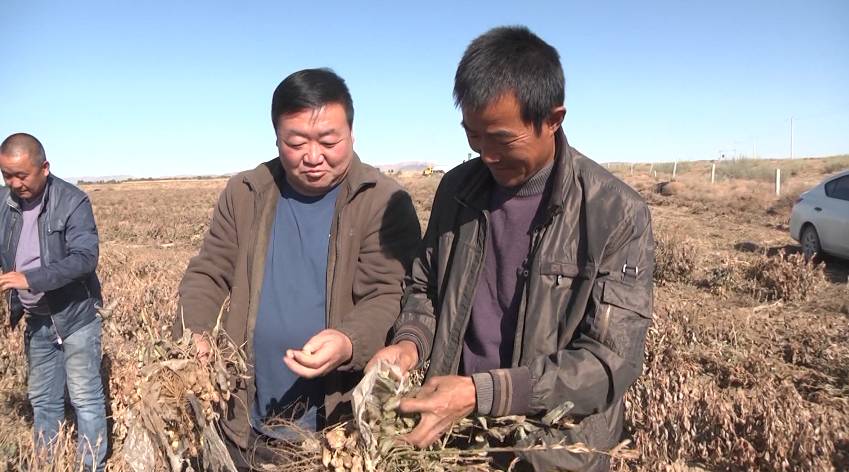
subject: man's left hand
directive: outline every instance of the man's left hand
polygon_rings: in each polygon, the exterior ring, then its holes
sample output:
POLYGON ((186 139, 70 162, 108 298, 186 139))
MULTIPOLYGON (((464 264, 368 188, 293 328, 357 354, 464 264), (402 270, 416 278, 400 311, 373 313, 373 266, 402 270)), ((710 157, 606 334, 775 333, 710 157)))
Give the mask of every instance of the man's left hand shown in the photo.
POLYGON ((405 413, 421 413, 420 421, 414 430, 401 438, 414 446, 422 448, 429 446, 438 440, 456 421, 465 417, 474 410, 476 403, 476 390, 471 377, 457 376, 442 376, 432 378, 424 384, 414 397, 402 399, 400 405, 400 412, 405 413))
POLYGON ((24 290, 29 289, 28 281, 23 273, 13 271, 0 275, 0 291, 6 291, 11 289, 24 290))
POLYGON ((288 349, 284 358, 284 363, 295 373, 301 377, 308 378, 315 378, 325 375, 352 358, 352 342, 347 336, 338 330, 330 329, 325 329, 309 339, 301 350, 288 349))

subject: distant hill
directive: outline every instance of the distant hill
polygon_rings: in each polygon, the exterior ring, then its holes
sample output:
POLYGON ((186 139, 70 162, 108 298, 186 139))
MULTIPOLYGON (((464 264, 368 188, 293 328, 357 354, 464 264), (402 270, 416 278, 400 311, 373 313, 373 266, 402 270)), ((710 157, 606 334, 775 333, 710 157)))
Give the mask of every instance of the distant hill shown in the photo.
POLYGON ((378 168, 382 171, 385 172, 390 170, 394 172, 408 172, 412 171, 415 172, 420 171, 434 164, 430 162, 416 161, 405 162, 386 164, 370 164, 378 168))

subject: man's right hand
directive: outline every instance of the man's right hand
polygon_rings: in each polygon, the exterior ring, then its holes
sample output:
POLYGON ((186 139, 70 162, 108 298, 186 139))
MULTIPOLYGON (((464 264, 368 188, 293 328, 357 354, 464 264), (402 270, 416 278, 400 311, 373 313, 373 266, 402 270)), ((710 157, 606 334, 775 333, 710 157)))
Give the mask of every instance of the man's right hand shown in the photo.
POLYGON ((418 362, 418 351, 415 343, 403 339, 396 344, 385 347, 378 351, 371 359, 366 367, 366 372, 377 364, 381 359, 397 366, 401 369, 403 374, 409 372, 418 362))
POLYGON ((210 361, 209 360, 211 350, 211 346, 207 338, 202 334, 197 333, 193 333, 192 335, 196 352, 196 356, 200 362, 204 364, 210 361))

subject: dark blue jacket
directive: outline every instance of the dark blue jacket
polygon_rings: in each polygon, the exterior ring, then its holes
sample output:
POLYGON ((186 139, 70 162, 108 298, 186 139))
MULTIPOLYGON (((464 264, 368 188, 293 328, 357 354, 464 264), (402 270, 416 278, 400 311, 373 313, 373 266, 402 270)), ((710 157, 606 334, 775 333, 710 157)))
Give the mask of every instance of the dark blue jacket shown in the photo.
MULTIPOLYGON (((63 339, 95 319, 97 307, 102 304, 101 287, 95 272, 99 255, 98 235, 89 198, 82 190, 50 174, 45 190, 43 208, 38 218, 38 228, 40 240, 41 267, 26 271, 25 275, 31 291, 44 293, 58 335, 63 339)), ((0 243, 3 273, 14 270, 16 253, 22 227, 22 215, 19 201, 6 187, 0 191, 0 243)), ((16 326, 23 315, 23 308, 15 290, 9 290, 7 297, 12 327, 16 326)))

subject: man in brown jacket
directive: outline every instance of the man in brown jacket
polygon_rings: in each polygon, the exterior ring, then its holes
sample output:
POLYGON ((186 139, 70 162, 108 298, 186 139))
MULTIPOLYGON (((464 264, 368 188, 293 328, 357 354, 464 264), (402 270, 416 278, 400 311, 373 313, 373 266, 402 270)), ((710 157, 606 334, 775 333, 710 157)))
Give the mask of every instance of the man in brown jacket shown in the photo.
POLYGON ((353 104, 345 82, 329 69, 309 69, 290 74, 276 89, 272 101, 272 120, 277 136, 278 157, 231 178, 221 195, 199 254, 191 260, 180 286, 180 313, 174 327, 178 336, 184 327, 194 333, 200 357, 208 353, 209 346, 200 334, 210 332, 223 305, 227 308, 220 323, 236 344, 244 346, 253 377, 240 385, 222 424, 236 465, 251 466, 239 453, 268 438, 291 439, 292 430, 265 424, 270 417, 295 421, 302 428, 315 430, 347 413, 350 394, 369 358, 385 344, 388 331, 398 314, 404 276, 420 238, 420 228, 410 196, 395 182, 359 160, 353 149, 353 104))
MULTIPOLYGON (((557 51, 524 27, 495 28, 474 40, 465 52, 456 72, 454 92, 470 147, 481 155, 446 174, 437 190, 428 227, 408 281, 401 315, 396 323, 392 344, 374 357, 397 363, 404 371, 430 360, 425 383, 415 397, 401 401, 401 411, 421 414, 420 423, 405 439, 421 448, 434 442, 458 419, 472 413, 487 416, 521 415, 540 416, 570 401, 573 406, 569 413, 577 423, 575 429, 530 435, 523 443, 582 443, 602 451, 616 445, 623 431, 624 393, 641 373, 645 336, 652 319, 653 238, 648 207, 636 192, 569 146, 561 127, 565 115, 563 74, 557 51)), ((541 470, 607 470, 608 458, 599 453, 573 454, 561 449, 522 453, 520 467, 541 470)))

